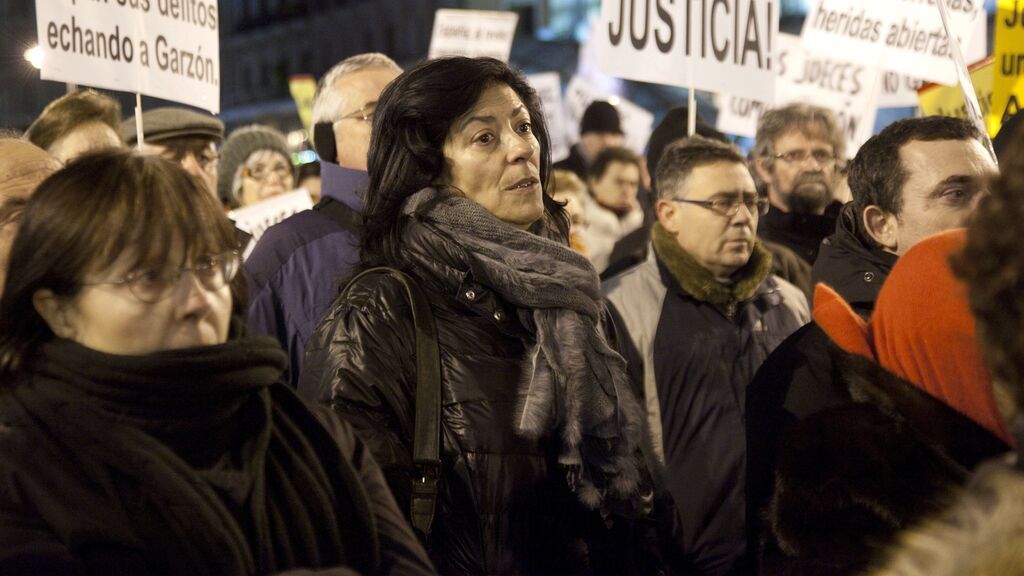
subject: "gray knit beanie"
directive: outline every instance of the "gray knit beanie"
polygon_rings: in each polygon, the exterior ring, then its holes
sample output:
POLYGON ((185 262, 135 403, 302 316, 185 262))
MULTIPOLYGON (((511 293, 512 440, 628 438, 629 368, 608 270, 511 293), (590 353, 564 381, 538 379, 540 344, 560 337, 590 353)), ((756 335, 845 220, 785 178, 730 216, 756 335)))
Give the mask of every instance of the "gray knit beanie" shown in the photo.
POLYGON ((254 152, 261 150, 269 150, 278 152, 286 158, 290 160, 286 139, 282 133, 271 127, 263 125, 251 125, 237 129, 230 134, 221 148, 220 153, 217 183, 218 194, 222 202, 230 206, 235 207, 239 205, 239 200, 232 189, 233 180, 237 172, 254 152))

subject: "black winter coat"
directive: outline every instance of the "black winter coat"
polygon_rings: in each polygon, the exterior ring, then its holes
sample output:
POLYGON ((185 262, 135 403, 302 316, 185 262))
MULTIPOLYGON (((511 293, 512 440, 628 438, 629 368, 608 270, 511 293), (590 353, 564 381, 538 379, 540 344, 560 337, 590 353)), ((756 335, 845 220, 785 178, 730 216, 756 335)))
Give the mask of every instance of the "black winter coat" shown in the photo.
MULTIPOLYGON (((847 391, 833 362, 830 339, 813 321, 795 332, 773 351, 758 371, 747 391, 747 492, 748 550, 757 550, 762 514, 771 493, 775 462, 775 453, 780 437, 789 426, 822 410, 848 401, 847 391)), ((865 244, 857 234, 855 214, 852 204, 846 204, 841 211, 835 233, 823 242, 812 272, 814 282, 823 282, 833 288, 862 316, 869 317, 881 287, 896 261, 896 256, 865 244)))
MULTIPOLYGON (((553 433, 536 441, 517 435, 514 420, 520 392, 520 376, 532 337, 518 321, 516 311, 495 293, 466 275, 452 276, 438 270, 410 272, 430 302, 437 322, 442 376, 442 466, 438 504, 431 537, 431 554, 441 574, 627 574, 629 569, 606 556, 615 549, 598 514, 584 509, 570 490, 555 460, 560 443, 553 433)), ((361 433, 380 463, 401 506, 408 510, 415 385, 414 326, 403 286, 388 276, 371 274, 350 287, 333 304, 310 340, 298 393, 310 400, 326 401, 361 433)))
POLYGON ((897 260, 896 255, 870 245, 862 239, 853 203, 846 203, 840 212, 836 225, 835 233, 822 242, 811 273, 812 286, 822 282, 830 286, 862 316, 869 317, 882 285, 897 260))
POLYGON ((427 556, 397 506, 376 463, 353 429, 324 407, 311 410, 278 381, 287 356, 273 339, 236 339, 224 344, 130 356, 108 355, 59 338, 41 345, 24 374, 0 383, 0 574, 218 574, 247 575, 299 570, 342 576, 361 574, 433 575, 427 556))
POLYGON ((810 575, 860 574, 899 531, 945 508, 976 465, 1009 449, 1004 442, 962 414, 913 385, 864 358, 843 352, 833 346, 832 351, 849 401, 810 416, 790 426, 779 444, 773 493, 765 517, 761 563, 761 574, 810 575))

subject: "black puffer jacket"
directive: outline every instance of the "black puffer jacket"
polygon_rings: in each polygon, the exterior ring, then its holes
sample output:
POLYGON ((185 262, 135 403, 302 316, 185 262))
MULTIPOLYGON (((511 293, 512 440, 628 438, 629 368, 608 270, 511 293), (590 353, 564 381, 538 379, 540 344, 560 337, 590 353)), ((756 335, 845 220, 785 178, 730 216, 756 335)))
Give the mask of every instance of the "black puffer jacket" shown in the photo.
MULTIPOLYGON (((515 421, 524 358, 533 338, 518 321, 516 311, 486 287, 474 282, 470 275, 436 270, 408 270, 429 300, 437 322, 442 374, 442 469, 439 498, 432 534, 432 556, 441 574, 553 574, 630 573, 604 554, 613 554, 609 537, 598 514, 582 508, 555 462, 559 441, 553 434, 535 441, 517 435, 515 421)), ((300 395, 316 401, 328 400, 337 412, 354 425, 369 444, 401 506, 408 506, 415 381, 414 330, 410 308, 401 284, 388 276, 373 275, 362 278, 335 301, 308 343, 306 360, 299 388, 300 395)))

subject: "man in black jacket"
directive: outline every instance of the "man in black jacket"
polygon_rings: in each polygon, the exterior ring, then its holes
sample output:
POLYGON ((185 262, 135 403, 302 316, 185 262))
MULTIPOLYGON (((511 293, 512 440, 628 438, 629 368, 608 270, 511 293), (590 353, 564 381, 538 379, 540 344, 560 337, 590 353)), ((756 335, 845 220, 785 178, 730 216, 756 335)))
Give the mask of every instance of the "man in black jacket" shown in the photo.
MULTIPOLYGON (((964 225, 985 192, 984 178, 996 168, 981 142, 982 135, 967 121, 939 116, 898 121, 867 141, 851 163, 849 181, 854 200, 843 207, 833 235, 824 241, 813 271, 814 280, 832 286, 861 316, 869 317, 882 284, 898 257, 929 234, 964 225)), ((762 508, 771 496, 776 441, 790 424, 849 399, 845 386, 838 382, 827 336, 813 322, 794 333, 768 357, 748 389, 747 433, 748 453, 747 484, 748 547, 757 549, 762 508)))
POLYGON ((652 227, 652 249, 645 260, 602 286, 623 336, 618 339, 635 383, 640 384, 647 413, 644 450, 661 497, 666 491, 676 508, 661 525, 671 524, 666 558, 677 573, 721 576, 736 573, 744 553, 743 487, 745 451, 743 428, 745 388, 764 358, 787 336, 810 319, 805 298, 797 288, 771 273, 771 256, 756 238, 758 219, 767 207, 757 191, 741 154, 731 144, 696 136, 670 144, 656 165, 658 222, 652 227))
POLYGON ((834 230, 840 204, 833 199, 837 163, 844 161, 845 151, 844 137, 832 113, 828 109, 801 103, 796 103, 765 112, 759 120, 754 147, 751 151, 752 170, 763 183, 772 207, 762 220, 758 233, 763 239, 784 245, 792 250, 810 264, 814 264, 821 241, 834 230))

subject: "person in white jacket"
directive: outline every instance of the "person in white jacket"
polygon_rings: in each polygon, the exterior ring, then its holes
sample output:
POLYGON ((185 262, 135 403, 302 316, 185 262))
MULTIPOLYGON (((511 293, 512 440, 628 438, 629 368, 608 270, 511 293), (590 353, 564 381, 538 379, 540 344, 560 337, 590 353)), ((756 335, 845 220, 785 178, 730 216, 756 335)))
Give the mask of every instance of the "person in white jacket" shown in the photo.
POLYGON ((588 175, 589 197, 584 197, 584 209, 587 225, 583 233, 583 241, 587 249, 587 254, 599 274, 609 266, 609 258, 617 241, 643 226, 644 216, 643 211, 637 199, 640 183, 640 158, 630 150, 623 148, 609 148, 599 154, 592 165, 588 175))

